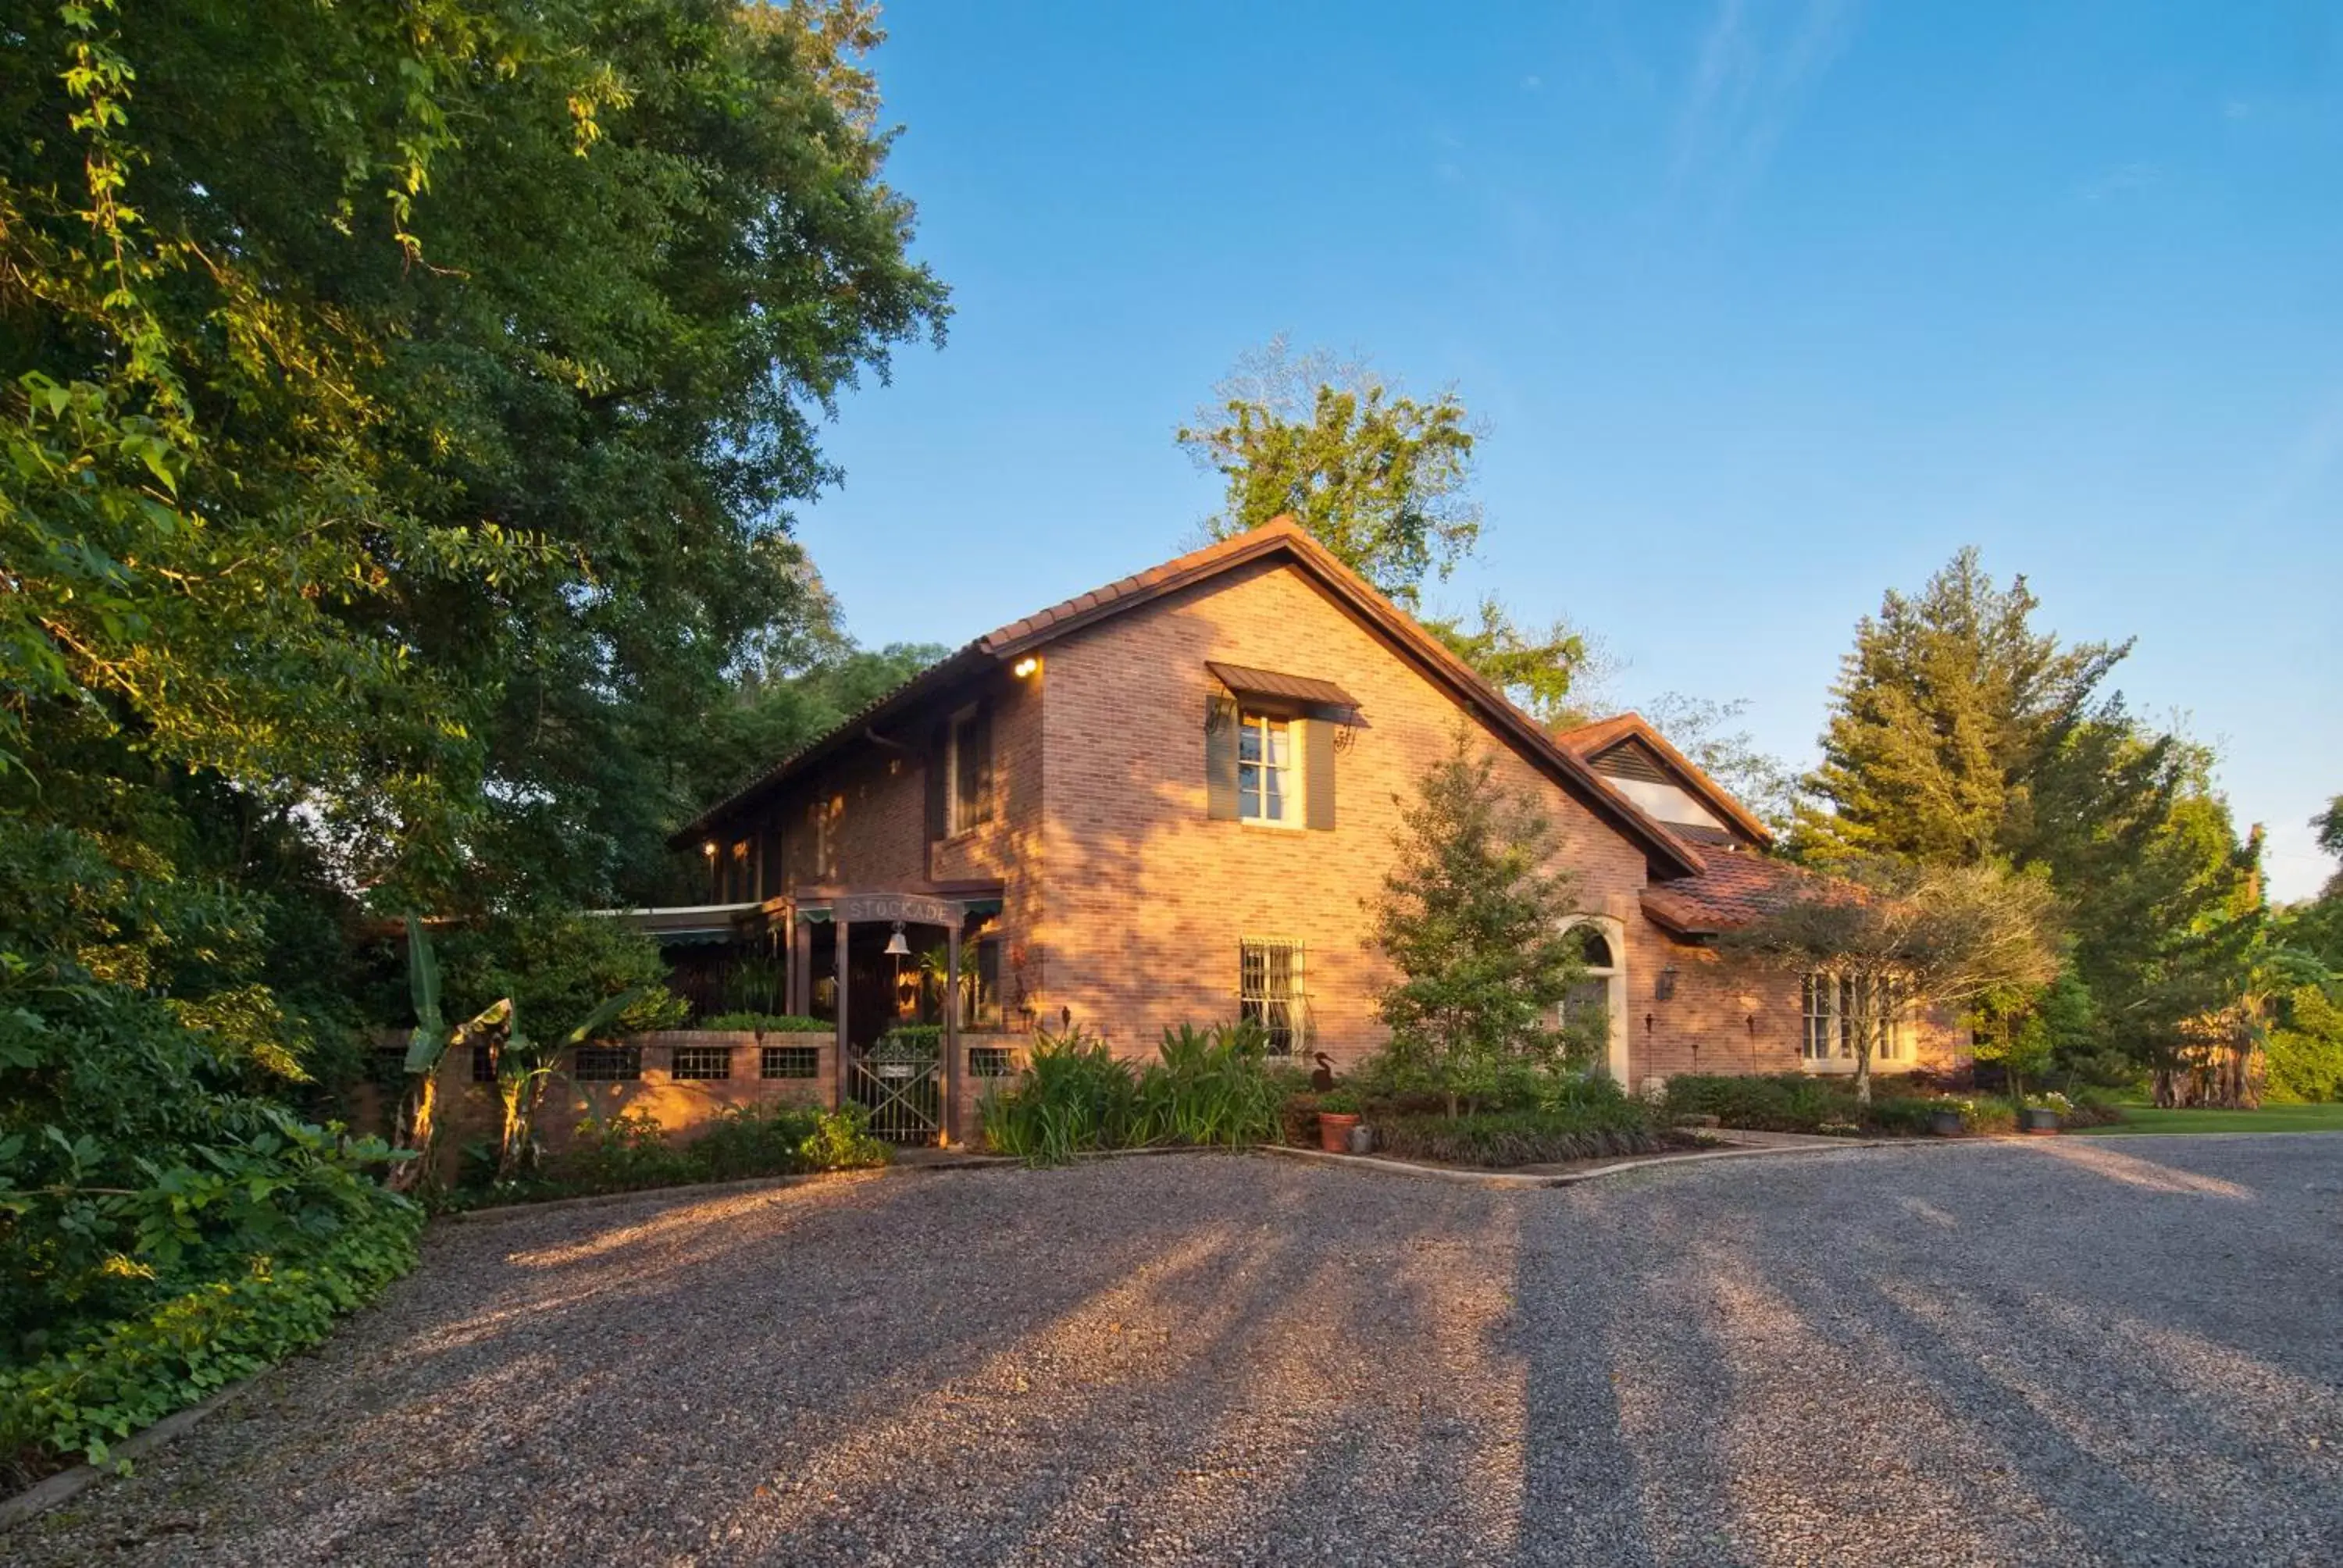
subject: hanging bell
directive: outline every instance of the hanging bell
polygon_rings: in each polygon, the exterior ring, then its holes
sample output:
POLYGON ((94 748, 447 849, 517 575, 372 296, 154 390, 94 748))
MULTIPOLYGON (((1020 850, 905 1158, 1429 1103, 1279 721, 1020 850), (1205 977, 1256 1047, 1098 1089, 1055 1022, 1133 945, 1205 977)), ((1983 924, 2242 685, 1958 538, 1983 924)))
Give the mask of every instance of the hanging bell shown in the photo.
POLYGON ((883 951, 886 955, 893 957, 909 956, 910 950, 905 935, 902 922, 898 921, 893 924, 892 931, 883 951))

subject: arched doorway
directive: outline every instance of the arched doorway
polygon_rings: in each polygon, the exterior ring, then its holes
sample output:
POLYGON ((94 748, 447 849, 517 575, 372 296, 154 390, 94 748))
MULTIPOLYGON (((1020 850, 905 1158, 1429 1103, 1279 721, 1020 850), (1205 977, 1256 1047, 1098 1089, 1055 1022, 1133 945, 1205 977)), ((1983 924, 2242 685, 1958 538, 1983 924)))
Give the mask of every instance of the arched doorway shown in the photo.
POLYGON ((1591 1038, 1594 1059, 1607 1074, 1623 1084, 1629 1082, 1627 998, 1624 930, 1622 922, 1606 916, 1587 914, 1570 917, 1564 923, 1565 933, 1574 940, 1586 973, 1562 1002, 1559 1022, 1565 1030, 1591 1038))

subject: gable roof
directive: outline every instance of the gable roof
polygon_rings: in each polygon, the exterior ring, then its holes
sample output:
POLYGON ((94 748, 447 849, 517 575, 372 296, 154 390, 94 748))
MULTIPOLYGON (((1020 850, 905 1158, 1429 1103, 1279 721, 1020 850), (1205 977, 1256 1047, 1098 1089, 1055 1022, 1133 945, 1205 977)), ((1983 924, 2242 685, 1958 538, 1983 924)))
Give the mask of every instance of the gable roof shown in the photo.
POLYGON ((1280 561, 1301 569, 1455 699, 1474 710, 1533 761, 1567 786, 1616 829, 1677 876, 1698 873, 1705 863, 1694 847, 1629 800, 1402 610, 1287 518, 1281 518, 1254 529, 1200 548, 1013 621, 975 638, 698 815, 669 839, 672 847, 684 847, 722 819, 938 693, 1073 632, 1256 562, 1280 561))
POLYGON ((1696 765, 1676 749, 1655 727, 1635 711, 1631 710, 1555 734, 1556 743, 1593 769, 1600 757, 1630 744, 1640 743, 1658 759, 1665 769, 1678 776, 1678 781, 1760 845, 1771 845, 1774 834, 1731 794, 1696 765))

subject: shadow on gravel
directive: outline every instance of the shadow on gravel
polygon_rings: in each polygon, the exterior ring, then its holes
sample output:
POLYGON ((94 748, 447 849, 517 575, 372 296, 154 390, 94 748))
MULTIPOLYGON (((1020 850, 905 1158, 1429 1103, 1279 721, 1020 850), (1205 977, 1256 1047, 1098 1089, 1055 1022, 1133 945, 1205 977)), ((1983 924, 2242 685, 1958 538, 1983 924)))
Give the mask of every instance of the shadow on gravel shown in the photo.
POLYGON ((1267 1161, 1200 1157, 838 1181, 696 1201, 664 1201, 435 1231, 425 1268, 325 1346, 125 1481, 4 1543, 10 1562, 916 1563, 1390 1562, 1663 1565, 2013 1562, 2314 1562, 2343 1532, 2343 1140, 2330 1155, 2277 1157, 2245 1144, 2136 1156, 2119 1169, 2021 1148, 1875 1151, 1666 1169, 1567 1191, 1495 1192, 1267 1161))
POLYGON ((2343 1206, 2316 1201, 2343 1159, 2207 1148, 2118 1161, 2024 1145, 1998 1151, 1890 1151, 1777 1165, 1740 1181, 1664 1176, 1577 1200, 1520 1251, 1522 1299, 1570 1298, 1581 1333, 1527 1342, 1529 1419, 1522 1560, 1589 1563, 2314 1562, 2343 1536, 2343 1206))

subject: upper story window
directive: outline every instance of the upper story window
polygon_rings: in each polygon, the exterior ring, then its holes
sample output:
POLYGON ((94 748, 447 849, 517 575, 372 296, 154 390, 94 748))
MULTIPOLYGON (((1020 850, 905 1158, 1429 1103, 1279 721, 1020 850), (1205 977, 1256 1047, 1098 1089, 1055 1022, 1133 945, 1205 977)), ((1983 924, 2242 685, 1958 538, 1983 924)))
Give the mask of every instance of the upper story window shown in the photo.
POLYGON ((990 819, 992 812, 992 769, 990 711, 982 704, 972 704, 954 713, 949 727, 946 775, 950 782, 947 831, 955 836, 990 819))
POLYGON ((1241 712, 1238 739, 1238 815, 1242 821, 1283 826, 1300 826, 1302 813, 1301 759, 1294 743, 1294 724, 1290 719, 1244 709, 1241 712))

